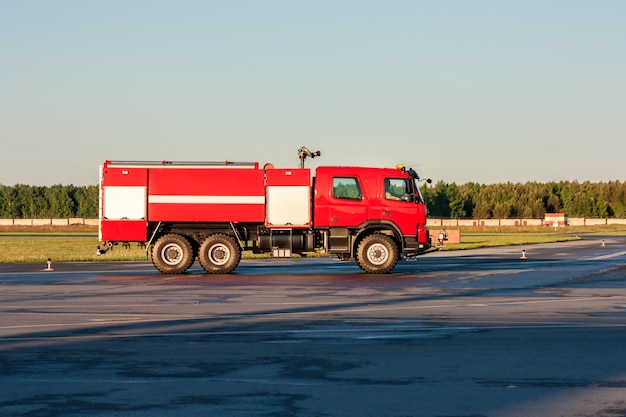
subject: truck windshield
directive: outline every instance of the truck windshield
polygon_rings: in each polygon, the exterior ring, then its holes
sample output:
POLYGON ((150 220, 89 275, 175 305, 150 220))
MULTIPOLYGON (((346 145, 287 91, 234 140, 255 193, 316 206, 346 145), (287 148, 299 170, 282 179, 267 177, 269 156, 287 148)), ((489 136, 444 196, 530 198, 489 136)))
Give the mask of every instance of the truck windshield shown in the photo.
POLYGON ((413 181, 416 192, 417 192, 418 200, 417 202, 425 203, 424 199, 421 192, 418 181, 416 178, 414 181, 413 181))

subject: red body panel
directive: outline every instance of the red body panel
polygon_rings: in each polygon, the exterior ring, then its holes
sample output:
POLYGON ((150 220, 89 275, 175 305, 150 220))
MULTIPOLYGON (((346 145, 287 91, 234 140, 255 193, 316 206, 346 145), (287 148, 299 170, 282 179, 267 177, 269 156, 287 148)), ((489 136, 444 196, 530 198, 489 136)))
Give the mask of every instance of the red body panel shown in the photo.
POLYGON ((183 222, 263 222, 265 215, 265 200, 264 171, 259 169, 193 168, 156 168, 150 169, 148 185, 148 221, 183 222))
POLYGON ((236 223, 241 222, 261 222, 264 217, 264 205, 221 204, 149 204, 150 221, 179 222, 232 222, 236 223))
POLYGON ((239 196, 255 195, 260 196, 264 195, 264 171, 260 169, 216 168, 151 168, 149 174, 149 195, 203 195, 216 196, 220 195, 239 196))
POLYGON ((102 174, 102 186, 147 186, 147 182, 148 168, 127 168, 109 167, 105 165, 102 174))
POLYGON ((306 168, 288 169, 277 168, 275 169, 268 169, 266 172, 266 186, 309 186, 311 181, 310 173, 310 169, 306 168))
POLYGON ((119 241, 140 242, 144 242, 148 240, 147 233, 147 228, 146 221, 142 220, 103 220, 101 223, 101 235, 100 240, 107 241, 119 241))

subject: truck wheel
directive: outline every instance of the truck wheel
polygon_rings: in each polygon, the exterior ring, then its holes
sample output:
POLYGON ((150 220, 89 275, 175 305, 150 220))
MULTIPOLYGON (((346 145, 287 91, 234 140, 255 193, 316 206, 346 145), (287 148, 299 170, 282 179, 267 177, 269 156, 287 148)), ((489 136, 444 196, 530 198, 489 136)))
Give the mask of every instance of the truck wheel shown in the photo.
POLYGON ((192 247, 188 239, 183 236, 176 234, 168 234, 159 238, 152 247, 152 259, 153 263, 158 270, 165 274, 179 274, 184 272, 190 267, 194 260, 192 247))
POLYGON ((237 242, 230 236, 223 234, 215 234, 206 238, 203 242, 200 248, 198 257, 201 264, 207 273, 212 274, 226 274, 232 272, 239 264, 241 257, 241 250, 237 242))
POLYGON ((359 267, 368 273, 375 273, 382 274, 390 272, 395 266, 399 258, 398 247, 392 238, 383 234, 377 233, 368 236, 363 239, 358 246, 356 259, 359 267))

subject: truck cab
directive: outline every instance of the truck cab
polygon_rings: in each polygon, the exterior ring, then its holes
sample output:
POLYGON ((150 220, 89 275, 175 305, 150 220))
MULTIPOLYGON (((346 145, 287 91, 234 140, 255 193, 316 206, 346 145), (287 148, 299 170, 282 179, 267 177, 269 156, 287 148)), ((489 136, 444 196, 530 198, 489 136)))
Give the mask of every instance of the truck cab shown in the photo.
POLYGON ((426 222, 426 207, 420 192, 417 172, 399 167, 395 169, 388 168, 338 167, 318 167, 314 181, 314 227, 320 234, 328 251, 346 259, 355 258, 359 266, 367 272, 383 273, 388 272, 394 267, 401 254, 408 258, 416 256, 431 247, 426 222))

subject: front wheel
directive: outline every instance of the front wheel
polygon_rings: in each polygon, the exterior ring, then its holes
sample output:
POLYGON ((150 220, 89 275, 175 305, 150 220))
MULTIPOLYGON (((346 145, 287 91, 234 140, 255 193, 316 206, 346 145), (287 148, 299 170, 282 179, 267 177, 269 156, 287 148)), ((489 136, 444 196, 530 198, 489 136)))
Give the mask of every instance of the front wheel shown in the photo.
POLYGON ((399 254, 397 246, 394 240, 390 237, 383 234, 377 233, 368 236, 363 239, 358 246, 357 251, 357 256, 356 260, 359 267, 368 273, 384 274, 390 272, 395 266, 399 259, 399 254))
POLYGON ((181 235, 175 234, 168 234, 159 238, 152 247, 152 259, 153 263, 158 270, 165 274, 179 274, 185 272, 191 265, 194 259, 194 255, 192 247, 188 239, 181 235))
POLYGON ((212 274, 226 274, 232 272, 239 264, 241 257, 241 250, 237 242, 230 236, 223 234, 216 234, 208 237, 204 240, 199 250, 198 258, 201 264, 207 273, 212 274))

